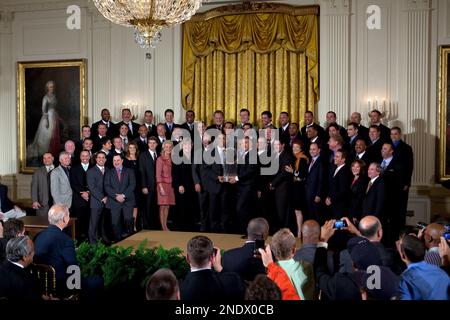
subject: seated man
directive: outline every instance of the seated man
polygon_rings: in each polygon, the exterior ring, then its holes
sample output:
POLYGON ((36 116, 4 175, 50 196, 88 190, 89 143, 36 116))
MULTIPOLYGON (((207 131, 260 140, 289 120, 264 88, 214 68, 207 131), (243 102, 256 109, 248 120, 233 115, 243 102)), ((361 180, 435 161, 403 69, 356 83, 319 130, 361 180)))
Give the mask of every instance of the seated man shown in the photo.
POLYGON ((6 221, 9 219, 16 218, 20 218, 24 216, 26 216, 26 214, 22 209, 17 206, 9 199, 7 194, 8 190, 7 186, 0 183, 0 220, 6 221))
POLYGON ((266 241, 269 231, 269 225, 266 219, 262 218, 255 218, 250 221, 247 227, 247 233, 248 237, 243 247, 232 249, 225 252, 223 258, 223 271, 235 272, 239 274, 244 281, 253 281, 257 274, 265 274, 266 272, 260 257, 254 256, 255 244, 255 240, 259 239, 266 241))
POLYGON ((156 271, 150 278, 147 284, 146 289, 146 296, 147 300, 180 300, 180 294, 178 282, 177 278, 171 270, 162 268, 156 271))
POLYGON ((66 272, 68 267, 72 265, 78 265, 74 244, 73 240, 65 233, 63 231, 67 226, 70 220, 68 206, 60 204, 55 204, 50 209, 48 213, 49 227, 38 234, 35 239, 36 262, 53 266, 56 272, 57 288, 58 294, 66 295, 67 291, 66 280, 67 276, 66 272))
POLYGON ((204 236, 195 236, 187 243, 187 259, 191 269, 181 284, 181 300, 211 301, 234 300, 243 300, 245 292, 244 284, 238 274, 231 272, 218 273, 222 268, 220 263, 221 258, 219 249, 213 247, 212 241, 208 238, 204 236), (213 265, 218 272, 212 270, 213 265))
POLYGON ((41 299, 36 281, 28 271, 27 267, 32 263, 34 254, 34 244, 28 236, 21 236, 9 240, 6 249, 6 254, 7 260, 4 261, 0 267, 0 296, 12 301, 32 301, 41 299))
POLYGON ((425 247, 422 241, 413 235, 407 235, 397 242, 397 248, 403 261, 407 264, 407 269, 402 273, 400 281, 400 300, 449 300, 449 295, 450 277, 440 268, 435 265, 424 262, 425 252, 425 247))
POLYGON ((311 264, 303 261, 296 261, 293 259, 296 247, 296 240, 290 229, 284 228, 275 233, 271 242, 271 248, 275 256, 278 265, 286 272, 294 286, 301 300, 311 300, 316 299, 317 296, 315 286, 313 270, 311 264))
POLYGON ((3 231, 2 233, 1 230, 1 223, 0 226, 0 262, 1 262, 6 259, 6 246, 8 242, 11 238, 14 238, 19 236, 23 236, 25 232, 24 224, 23 221, 16 219, 11 219, 6 222, 4 222, 3 231))

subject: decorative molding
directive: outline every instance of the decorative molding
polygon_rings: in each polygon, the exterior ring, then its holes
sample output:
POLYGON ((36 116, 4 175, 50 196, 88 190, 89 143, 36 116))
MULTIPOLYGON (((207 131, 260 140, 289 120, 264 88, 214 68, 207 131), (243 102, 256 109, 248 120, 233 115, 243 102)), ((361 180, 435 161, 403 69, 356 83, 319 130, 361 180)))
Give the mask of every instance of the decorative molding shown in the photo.
POLYGON ((429 0, 404 0, 404 10, 407 11, 415 11, 419 10, 422 11, 431 10, 431 1, 429 0))
POLYGON ((321 3, 321 9, 323 9, 322 16, 333 15, 349 15, 351 10, 350 0, 322 0, 321 3))
POLYGON ((12 23, 14 20, 14 13, 12 12, 4 11, 0 11, 0 34, 7 34, 12 33, 12 23))

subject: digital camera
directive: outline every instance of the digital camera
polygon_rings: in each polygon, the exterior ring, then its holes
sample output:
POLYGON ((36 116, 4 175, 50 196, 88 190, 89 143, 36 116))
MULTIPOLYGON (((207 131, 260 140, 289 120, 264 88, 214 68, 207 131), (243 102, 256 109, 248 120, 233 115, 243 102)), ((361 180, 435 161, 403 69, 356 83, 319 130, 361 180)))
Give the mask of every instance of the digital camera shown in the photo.
POLYGON ((336 220, 334 226, 334 228, 338 230, 343 229, 343 228, 348 226, 345 220, 336 220))

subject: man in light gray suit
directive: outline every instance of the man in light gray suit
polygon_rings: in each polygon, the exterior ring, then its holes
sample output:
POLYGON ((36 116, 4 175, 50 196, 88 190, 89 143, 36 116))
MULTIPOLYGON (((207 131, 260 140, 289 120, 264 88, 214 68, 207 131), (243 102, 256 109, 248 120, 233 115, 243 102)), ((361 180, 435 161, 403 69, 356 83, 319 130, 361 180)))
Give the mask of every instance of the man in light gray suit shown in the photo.
POLYGON ((50 194, 50 173, 54 168, 53 164, 54 158, 51 153, 45 153, 43 156, 43 162, 44 166, 37 169, 34 173, 32 177, 31 188, 32 208, 36 210, 37 216, 47 216, 49 208, 51 204, 52 200, 50 194))
POLYGON ((121 219, 122 213, 125 226, 125 233, 129 235, 133 233, 134 228, 133 209, 135 205, 134 189, 136 184, 134 170, 123 167, 123 159, 121 155, 117 154, 113 156, 113 168, 106 172, 104 179, 104 184, 105 192, 108 198, 106 202, 106 207, 111 209, 111 213, 112 227, 115 240, 118 241, 122 240, 121 219))
MULTIPOLYGON (((87 171, 87 182, 88 188, 90 192, 91 198, 90 205, 91 211, 89 227, 89 239, 90 243, 96 243, 98 239, 98 233, 99 225, 107 198, 104 189, 104 177, 106 170, 105 164, 106 162, 106 154, 102 151, 100 151, 95 154, 96 165, 87 171)), ((105 234, 102 234, 103 238, 105 238, 105 234)))
POLYGON ((60 153, 59 158, 60 166, 52 170, 50 176, 51 184, 50 182, 51 189, 51 193, 53 200, 55 204, 63 204, 70 208, 72 203, 72 191, 69 177, 70 173, 71 155, 64 151, 60 153))

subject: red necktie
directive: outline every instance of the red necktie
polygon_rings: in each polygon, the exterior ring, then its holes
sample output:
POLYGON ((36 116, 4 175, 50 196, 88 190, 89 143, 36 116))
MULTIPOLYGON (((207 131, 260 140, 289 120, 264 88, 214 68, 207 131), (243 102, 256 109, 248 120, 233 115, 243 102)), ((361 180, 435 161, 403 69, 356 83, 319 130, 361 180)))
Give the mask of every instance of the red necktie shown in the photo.
POLYGON ((117 173, 117 176, 120 183, 121 180, 121 171, 118 167, 118 169, 116 169, 117 173))

